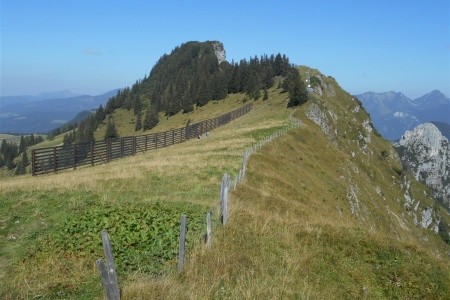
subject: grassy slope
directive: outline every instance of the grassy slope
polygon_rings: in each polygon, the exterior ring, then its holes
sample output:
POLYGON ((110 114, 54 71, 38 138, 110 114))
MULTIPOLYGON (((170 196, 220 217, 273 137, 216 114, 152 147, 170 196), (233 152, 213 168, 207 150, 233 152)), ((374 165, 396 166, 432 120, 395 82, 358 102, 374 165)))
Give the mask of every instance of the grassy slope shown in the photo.
MULTIPOLYGON (((255 137, 264 135, 286 123, 290 110, 276 110, 271 115, 271 120, 256 114, 251 114, 211 132, 208 139, 194 140, 167 148, 150 152, 92 168, 90 167, 37 177, 25 176, 0 181, 0 216, 0 292, 4 288, 6 297, 16 298, 40 295, 47 297, 66 294, 89 298, 96 295, 101 295, 101 284, 94 266, 96 255, 85 258, 60 253, 55 249, 42 249, 42 242, 45 242, 46 235, 55 233, 62 222, 71 215, 81 215, 95 208, 110 206, 127 207, 131 204, 139 204, 144 208, 156 201, 183 202, 191 202, 207 207, 215 208, 221 178, 224 172, 236 173, 240 164, 242 151, 256 141, 255 137), (250 123, 255 124, 252 129, 246 126, 250 123)), ((202 108, 198 109, 190 116, 192 123, 241 106, 243 96, 232 95, 228 101, 211 104, 210 113, 202 108), (195 113, 204 114, 197 117, 195 113)), ((270 105, 284 106, 285 99, 275 99, 270 105)), ((269 105, 260 101, 257 107, 269 105)), ((184 126, 183 121, 173 127, 184 126)))
MULTIPOLYGON (((354 141, 360 123, 368 116, 362 111, 356 114, 349 113, 356 104, 346 93, 338 90, 334 97, 315 98, 295 114, 304 121, 304 125, 266 146, 250 159, 248 173, 243 185, 232 193, 229 226, 214 232, 213 248, 208 252, 201 246, 190 254, 185 273, 156 279, 140 274, 120 275, 124 298, 169 298, 176 299, 227 298, 234 299, 249 298, 376 298, 441 298, 450 292, 449 261, 444 258, 447 248, 436 235, 415 226, 403 210, 401 184, 403 179, 396 174, 398 164, 393 154, 382 160, 377 154, 384 150, 393 153, 389 144, 372 134, 373 155, 361 154, 354 141), (305 117, 305 112, 312 103, 335 110, 339 115, 341 142, 334 146, 322 133, 319 128, 305 117), (359 214, 352 214, 347 197, 350 185, 357 186, 360 204, 359 214), (373 189, 380 186, 383 194, 379 195, 373 189)), ((221 176, 225 171, 235 175, 240 165, 242 151, 251 144, 286 124, 292 110, 285 108, 287 95, 271 89, 269 101, 258 101, 250 114, 210 133, 209 139, 196 140, 99 166, 45 176, 17 178, 0 182, 0 238, 0 293, 4 289, 4 296, 25 298, 30 296, 90 298, 102 295, 100 281, 94 266, 95 257, 81 258, 50 251, 39 251, 39 240, 54 229, 68 216, 105 205, 124 206, 137 203, 143 208, 157 200, 172 202, 192 202, 212 209, 216 206, 221 176)), ((232 99, 209 104, 190 115, 191 122, 207 118, 242 105, 242 96, 234 95, 232 99)), ((162 120, 160 130, 185 125, 186 115, 177 115, 174 119, 162 120)), ((419 191, 423 186, 412 186, 423 206, 430 201, 419 191)), ((125 122, 118 117, 116 123, 125 122)))

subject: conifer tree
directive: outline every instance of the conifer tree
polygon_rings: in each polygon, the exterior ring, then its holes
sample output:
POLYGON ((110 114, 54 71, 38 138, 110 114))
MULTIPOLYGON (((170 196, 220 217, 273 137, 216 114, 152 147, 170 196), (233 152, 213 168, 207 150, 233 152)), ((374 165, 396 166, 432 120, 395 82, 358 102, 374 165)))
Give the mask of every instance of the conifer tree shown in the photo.
POLYGON ((308 95, 305 84, 303 82, 298 71, 295 67, 291 67, 288 72, 287 77, 283 84, 284 89, 288 91, 289 95, 289 101, 286 107, 291 107, 300 105, 304 103, 308 100, 308 95))
POLYGON ((17 175, 22 175, 26 173, 26 166, 29 164, 27 155, 26 151, 24 151, 22 156, 22 160, 17 164, 14 174, 17 175))
POLYGON ((107 139, 111 139, 119 137, 114 120, 110 117, 108 120, 106 131, 104 138, 105 140, 107 139))
POLYGON ((19 153, 21 153, 25 151, 27 146, 26 143, 25 139, 23 135, 21 135, 19 147, 19 153))
POLYGON ((268 97, 268 92, 267 87, 264 87, 264 95, 263 100, 268 100, 269 96, 268 97))
POLYGON ((135 131, 138 131, 142 129, 142 114, 140 111, 137 115, 136 120, 135 131))
POLYGON ((159 122, 159 120, 158 115, 154 109, 150 109, 150 107, 147 111, 144 122, 143 127, 144 131, 147 130, 154 128, 159 122))
POLYGON ((24 151, 22 155, 22 161, 21 161, 25 168, 29 163, 29 159, 28 158, 27 151, 24 151))
POLYGON ((137 95, 136 94, 133 98, 133 105, 134 115, 139 115, 141 113, 142 107, 143 106, 141 101, 137 95))

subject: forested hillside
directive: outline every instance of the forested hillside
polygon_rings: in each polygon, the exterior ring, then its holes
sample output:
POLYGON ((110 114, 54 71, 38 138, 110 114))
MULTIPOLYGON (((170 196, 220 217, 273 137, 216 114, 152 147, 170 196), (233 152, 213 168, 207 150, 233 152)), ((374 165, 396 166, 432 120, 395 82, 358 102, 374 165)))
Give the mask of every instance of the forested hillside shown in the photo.
POLYGON ((205 42, 188 42, 172 50, 169 55, 165 54, 160 58, 150 72, 149 76, 137 81, 133 85, 122 90, 108 101, 106 107, 100 106, 95 114, 80 122, 76 129, 69 127, 71 131, 64 140, 67 145, 74 142, 82 143, 94 140, 93 133, 102 122, 108 126, 106 138, 115 137, 114 128, 115 124, 109 117, 118 109, 132 110, 136 119, 135 130, 148 130, 159 124, 158 113, 162 112, 168 117, 180 112, 187 113, 192 111, 196 107, 204 106, 208 101, 224 99, 230 93, 244 93, 250 98, 255 99, 268 97, 267 89, 273 86, 275 77, 280 76, 285 79, 283 85, 284 90, 288 92, 291 100, 288 106, 299 105, 307 100, 307 92, 298 72, 290 63, 286 55, 277 54, 257 56, 248 60, 243 59, 238 63, 233 61, 230 63, 224 60, 225 54, 222 43, 215 41, 205 42))

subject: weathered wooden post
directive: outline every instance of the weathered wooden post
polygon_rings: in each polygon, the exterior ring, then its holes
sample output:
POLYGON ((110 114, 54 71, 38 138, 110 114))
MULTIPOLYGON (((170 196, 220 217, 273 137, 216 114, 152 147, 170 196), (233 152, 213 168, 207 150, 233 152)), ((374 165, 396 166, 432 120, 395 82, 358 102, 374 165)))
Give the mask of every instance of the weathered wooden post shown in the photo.
POLYGON ((101 233, 106 264, 102 259, 98 259, 96 262, 102 281, 103 285, 105 289, 106 295, 107 300, 116 300, 120 299, 120 292, 118 284, 115 266, 114 259, 112 253, 109 236, 105 229, 101 233))
POLYGON ((34 148, 32 151, 32 176, 35 176, 36 174, 36 151, 34 148))
POLYGON ((211 216, 211 212, 207 212, 206 217, 206 247, 209 248, 211 247, 212 241, 212 233, 211 216))
POLYGON ((186 215, 182 213, 181 217, 180 234, 179 243, 179 247, 178 266, 178 272, 182 272, 184 264, 185 250, 186 230, 186 215))
POLYGON ((53 147, 53 162, 54 172, 57 172, 58 165, 57 160, 57 152, 56 147, 53 147))
POLYGON ((221 194, 221 220, 223 225, 227 224, 228 212, 228 205, 229 185, 229 174, 225 173, 222 181, 221 194))
POLYGON ((90 146, 90 152, 91 158, 90 156, 91 160, 91 166, 94 166, 94 143, 95 142, 91 141, 90 146))
POLYGON ((77 144, 73 144, 73 168, 76 169, 77 165, 77 155, 76 148, 77 144))

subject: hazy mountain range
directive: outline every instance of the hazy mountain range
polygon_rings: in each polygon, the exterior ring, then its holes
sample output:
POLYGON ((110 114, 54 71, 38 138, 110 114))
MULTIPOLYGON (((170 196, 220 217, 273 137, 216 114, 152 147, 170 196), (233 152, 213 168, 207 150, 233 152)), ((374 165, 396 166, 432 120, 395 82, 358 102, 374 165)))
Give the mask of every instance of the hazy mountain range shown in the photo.
POLYGON ((53 93, 44 93, 34 96, 25 95, 23 96, 12 96, 0 97, 0 133, 45 133, 73 119, 76 115, 82 111, 91 110, 97 108, 100 104, 105 105, 109 98, 116 95, 119 88, 96 96, 74 94, 68 91, 64 91, 53 93))
POLYGON ((374 125, 380 134, 385 138, 392 141, 399 140, 406 130, 411 130, 421 123, 430 122, 442 122, 448 124, 450 123, 450 99, 439 91, 435 90, 425 95, 413 100, 398 92, 389 92, 381 93, 369 92, 357 95, 356 96, 363 104, 364 108, 369 112, 374 125))

